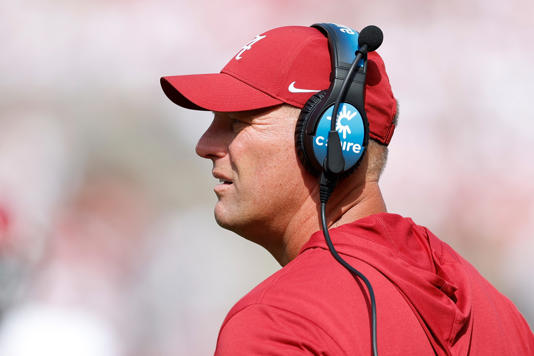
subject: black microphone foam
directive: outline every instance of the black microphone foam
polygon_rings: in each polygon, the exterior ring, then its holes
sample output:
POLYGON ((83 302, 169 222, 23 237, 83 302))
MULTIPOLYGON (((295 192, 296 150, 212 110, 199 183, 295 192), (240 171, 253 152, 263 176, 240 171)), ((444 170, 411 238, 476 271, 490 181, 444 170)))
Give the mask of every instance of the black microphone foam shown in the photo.
POLYGON ((358 40, 359 48, 366 44, 368 48, 368 52, 374 51, 382 44, 383 38, 383 34, 380 28, 376 26, 370 25, 361 30, 358 40))

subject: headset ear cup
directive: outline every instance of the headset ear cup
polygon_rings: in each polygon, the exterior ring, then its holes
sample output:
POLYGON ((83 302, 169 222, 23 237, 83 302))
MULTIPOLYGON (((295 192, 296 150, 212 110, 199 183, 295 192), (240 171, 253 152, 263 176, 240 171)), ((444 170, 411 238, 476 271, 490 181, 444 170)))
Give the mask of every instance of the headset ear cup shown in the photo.
POLYGON ((301 162, 308 172, 316 176, 321 172, 312 164, 313 152, 307 152, 304 142, 305 138, 305 129, 310 119, 314 119, 317 120, 317 118, 312 118, 311 114, 316 106, 327 96, 327 90, 323 90, 311 97, 306 103, 300 113, 295 130, 295 142, 297 154, 301 162))

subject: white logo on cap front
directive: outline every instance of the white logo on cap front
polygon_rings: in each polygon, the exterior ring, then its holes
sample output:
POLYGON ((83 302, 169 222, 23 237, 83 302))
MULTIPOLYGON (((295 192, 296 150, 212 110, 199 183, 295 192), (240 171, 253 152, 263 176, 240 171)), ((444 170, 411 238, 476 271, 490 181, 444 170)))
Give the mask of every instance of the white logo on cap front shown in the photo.
POLYGON ((288 88, 289 92, 294 93, 310 93, 319 92, 320 90, 309 89, 305 89, 297 88, 295 86, 296 81, 293 81, 289 86, 288 88))
POLYGON ((259 41, 260 40, 266 37, 266 35, 256 35, 256 37, 244 46, 242 48, 237 54, 235 57, 236 61, 237 60, 241 59, 244 52, 251 49, 252 45, 259 41))

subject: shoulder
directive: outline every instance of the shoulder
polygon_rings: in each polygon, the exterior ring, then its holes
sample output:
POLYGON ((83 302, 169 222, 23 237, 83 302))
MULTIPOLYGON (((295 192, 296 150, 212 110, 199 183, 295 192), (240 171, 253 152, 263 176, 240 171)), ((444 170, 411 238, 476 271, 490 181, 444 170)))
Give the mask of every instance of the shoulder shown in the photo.
MULTIPOLYGON (((217 345, 217 355, 238 354, 231 346, 241 344, 240 350, 247 350, 249 354, 258 354, 291 355, 294 350, 308 350, 314 355, 326 350, 328 354, 344 355, 365 354, 370 353, 370 323, 368 305, 369 301, 366 288, 358 281, 342 266, 334 260, 329 251, 319 247, 312 247, 302 251, 297 258, 253 289, 232 308, 222 325, 217 345)), ((377 302, 382 305, 393 304, 398 305, 394 314, 415 326, 417 322, 411 310, 393 284, 376 269, 361 260, 351 258, 350 263, 370 279, 377 295, 377 302)), ((384 314, 379 313, 379 327, 390 329, 391 319, 384 314)))
MULTIPOLYGON (((312 248, 302 252, 299 256, 257 286, 235 304, 226 317, 225 323, 239 313, 253 305, 263 305, 284 310, 289 310, 297 314, 306 315, 313 314, 315 318, 320 318, 319 310, 331 310, 328 305, 335 302, 338 306, 354 300, 354 279, 351 274, 335 261, 327 250, 320 248, 312 248)), ((365 301, 362 297, 362 308, 366 310, 365 301)))
MULTIPOLYGON (((306 251, 280 270, 261 283, 241 299, 230 311, 224 321, 219 334, 216 355, 222 355, 257 354, 284 355, 301 354, 307 351, 311 354, 319 354, 326 352, 343 355, 342 347, 337 343, 328 313, 340 314, 328 306, 332 296, 332 281, 339 278, 331 275, 330 257, 323 251, 306 251)), ((361 309, 366 312, 365 305, 361 309)))
POLYGON ((251 304, 233 314, 231 318, 227 320, 221 329, 217 343, 216 356, 228 355, 283 355, 322 354, 331 353, 341 355, 345 354, 334 338, 318 324, 297 312, 266 304, 251 304))

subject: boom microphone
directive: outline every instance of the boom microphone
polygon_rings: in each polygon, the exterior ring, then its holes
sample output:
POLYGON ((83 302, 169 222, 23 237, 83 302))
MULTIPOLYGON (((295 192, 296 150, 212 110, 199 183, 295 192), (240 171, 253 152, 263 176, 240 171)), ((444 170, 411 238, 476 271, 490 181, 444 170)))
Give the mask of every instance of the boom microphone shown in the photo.
POLYGON ((372 25, 370 25, 361 30, 358 40, 358 44, 361 52, 371 52, 376 50, 382 44, 383 38, 383 33, 379 27, 372 25))

